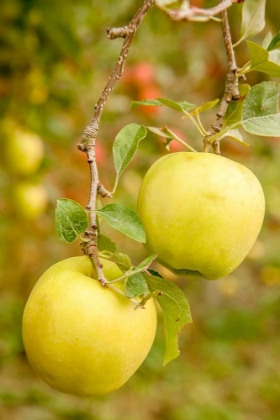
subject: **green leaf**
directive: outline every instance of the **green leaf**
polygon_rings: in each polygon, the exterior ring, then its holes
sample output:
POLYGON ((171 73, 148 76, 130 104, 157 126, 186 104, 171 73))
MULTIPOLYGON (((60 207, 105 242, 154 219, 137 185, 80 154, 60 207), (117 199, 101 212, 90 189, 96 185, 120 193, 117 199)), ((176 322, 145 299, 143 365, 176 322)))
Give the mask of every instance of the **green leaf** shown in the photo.
POLYGON ((276 137, 280 137, 280 115, 278 114, 279 115, 274 115, 266 116, 258 118, 251 119, 242 123, 243 128, 249 133, 261 136, 276 137))
POLYGON ((126 271, 130 269, 131 269, 132 265, 129 256, 123 253, 117 253, 117 252, 112 255, 112 261, 116 263, 119 267, 121 270, 126 271))
POLYGON ((160 102, 156 99, 145 99, 147 100, 136 101, 132 101, 131 104, 131 110, 132 110, 138 106, 162 106, 162 103, 160 102))
POLYGON ((175 3, 177 3, 177 1, 175 0, 156 0, 155 2, 157 6, 161 8, 164 7, 172 5, 175 3))
POLYGON ((176 102, 166 98, 157 98, 158 101, 164 105, 168 107, 177 111, 186 113, 190 110, 196 107, 196 105, 190 103, 185 101, 182 101, 176 102))
POLYGON ((267 51, 270 51, 280 48, 280 31, 271 41, 268 47, 267 46, 267 51))
POLYGON ((244 121, 245 120, 254 117, 261 117, 265 115, 269 115, 278 113, 279 107, 279 85, 274 82, 263 82, 251 88, 246 97, 244 103, 242 115, 244 121))
POLYGON ((272 82, 262 82, 251 89, 244 102, 242 117, 242 126, 248 133, 264 136, 279 137, 280 131, 279 97, 279 84, 272 82))
POLYGON ((83 233, 88 227, 88 216, 86 212, 82 206, 78 203, 69 199, 64 198, 57 200, 55 212, 55 227, 57 235, 63 242, 71 243, 77 238, 79 234, 83 233))
POLYGON ((125 272, 126 271, 130 270, 132 268, 132 264, 130 259, 127 254, 116 252, 112 253, 112 252, 105 250, 103 251, 101 251, 99 255, 101 258, 108 259, 113 262, 117 264, 121 270, 125 272))
POLYGON ((200 106, 197 107, 197 111, 200 113, 202 113, 211 109, 219 102, 219 99, 218 98, 216 99, 215 100, 206 102, 200 106))
POLYGON ((148 272, 153 276, 158 277, 162 279, 163 279, 163 275, 162 277, 161 274, 156 271, 152 269, 149 269, 148 272))
POLYGON ((139 143, 142 139, 146 137, 147 131, 145 127, 137 124, 132 123, 124 127, 117 135, 113 145, 113 155, 114 163, 117 174, 114 190, 115 191, 120 176, 133 157, 137 149, 139 143))
POLYGON ((191 112, 187 112, 185 117, 182 118, 188 118, 193 116, 197 114, 198 113, 202 113, 211 109, 219 102, 219 99, 215 99, 215 100, 207 102, 206 102, 200 106, 191 109, 191 112))
POLYGON ((125 282, 125 292, 126 296, 130 299, 134 298, 138 296, 145 295, 149 293, 149 289, 148 287, 145 279, 141 273, 137 273, 128 277, 125 282))
POLYGON ((250 71, 257 71, 265 73, 273 77, 280 78, 280 66, 274 62, 269 60, 269 55, 268 51, 261 46, 251 41, 246 41, 250 53, 251 61, 249 70, 246 70, 245 73, 247 73, 250 71))
POLYGON ((161 128, 151 127, 146 127, 149 131, 161 137, 162 137, 173 140, 174 136, 170 134, 166 127, 161 128))
POLYGON ((136 268, 137 270, 140 269, 147 267, 151 266, 150 265, 156 258, 157 257, 156 254, 152 254, 152 255, 148 257, 139 264, 136 268))
POLYGON ((97 215, 98 215, 112 227, 117 230, 121 232, 127 236, 141 243, 145 243, 146 237, 144 227, 139 217, 136 212, 129 208, 123 205, 115 203, 111 203, 96 211, 97 215))
POLYGON ((184 325, 193 321, 192 320, 190 310, 186 297, 180 288, 173 283, 157 276, 152 276, 144 275, 151 292, 158 292, 157 300, 162 309, 164 317, 164 330, 166 347, 164 357, 164 365, 175 358, 179 356, 180 352, 178 348, 178 335, 184 325))
POLYGON ((99 252, 106 251, 106 250, 112 252, 112 253, 116 252, 116 245, 110 238, 105 235, 101 234, 99 238, 98 236, 97 243, 97 245, 99 252))
POLYGON ((224 124, 228 126, 241 122, 242 118, 242 111, 244 102, 244 98, 248 93, 250 89, 250 85, 246 84, 244 84, 239 86, 240 99, 236 101, 231 101, 227 109, 224 119, 224 124))
POLYGON ((249 144, 244 141, 242 135, 238 129, 231 129, 233 130, 229 130, 224 136, 225 137, 229 137, 235 141, 239 142, 240 143, 245 146, 249 146, 249 144))
POLYGON ((131 109, 133 109, 137 106, 141 105, 150 106, 160 106, 164 105, 172 109, 177 111, 186 113, 191 109, 195 108, 196 106, 186 101, 180 101, 176 102, 172 100, 165 98, 158 98, 150 100, 134 101, 132 102, 131 109))
POLYGON ((264 29, 265 25, 265 8, 266 0, 246 0, 243 5, 242 12, 242 17, 241 28, 240 33, 241 37, 239 40, 234 46, 236 46, 244 40, 259 33, 264 29))

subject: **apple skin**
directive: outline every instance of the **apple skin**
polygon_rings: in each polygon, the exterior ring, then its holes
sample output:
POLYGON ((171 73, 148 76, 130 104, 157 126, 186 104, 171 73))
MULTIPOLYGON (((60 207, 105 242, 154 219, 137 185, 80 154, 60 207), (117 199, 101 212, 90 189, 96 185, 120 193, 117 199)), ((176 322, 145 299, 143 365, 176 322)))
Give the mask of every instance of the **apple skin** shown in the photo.
MULTIPOLYGON (((156 308, 153 299, 149 300, 143 309, 134 309, 135 305, 128 299, 108 287, 103 287, 96 279, 96 273, 88 257, 82 256, 67 259, 55 264, 46 271, 35 285, 26 304, 23 316, 23 341, 26 353, 30 363, 39 376, 55 389, 62 392, 82 396, 101 395, 115 390, 122 386, 133 374, 143 362, 149 351, 153 342, 156 330, 157 320, 156 308)), ((105 277, 110 281, 124 275, 117 265, 109 261, 101 260, 105 277)), ((118 283, 113 283, 116 288, 118 283)))
POLYGON ((253 245, 258 235, 262 225, 265 209, 265 201, 262 188, 258 180, 250 170, 238 163, 217 155, 207 153, 179 152, 164 156, 154 163, 145 176, 140 189, 138 200, 138 212, 146 230, 147 240, 146 245, 149 251, 158 255, 159 262, 179 275, 189 274, 198 275, 206 279, 212 280, 221 278, 232 272, 244 259, 253 245))

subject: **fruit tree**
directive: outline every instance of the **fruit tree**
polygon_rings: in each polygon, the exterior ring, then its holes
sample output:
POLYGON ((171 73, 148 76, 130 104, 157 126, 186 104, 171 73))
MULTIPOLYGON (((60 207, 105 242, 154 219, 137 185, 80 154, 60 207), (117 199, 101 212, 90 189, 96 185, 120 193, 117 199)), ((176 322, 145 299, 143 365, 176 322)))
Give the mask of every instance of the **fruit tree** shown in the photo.
MULTIPOLYGON (((178 334, 192 319, 186 295, 175 279, 180 277, 180 282, 221 279, 234 271, 250 252, 261 230, 265 212, 265 200, 262 186, 251 168, 227 157, 227 144, 237 144, 247 148, 247 135, 275 138, 280 136, 279 92, 280 64, 280 33, 261 34, 265 26, 265 0, 222 0, 212 7, 183 0, 144 0, 129 21, 122 26, 107 28, 107 37, 109 41, 123 40, 118 58, 102 91, 96 101, 93 114, 78 142, 79 153, 86 155, 81 167, 89 167, 89 191, 80 190, 89 197, 85 206, 70 197, 58 198, 55 212, 55 227, 58 238, 65 243, 79 241, 82 254, 56 263, 44 273, 34 287, 26 304, 23 319, 23 340, 27 356, 34 370, 52 387, 62 392, 84 396, 100 395, 118 389, 131 377, 145 359, 153 343, 157 326, 156 305, 163 315, 165 342, 164 365, 179 356, 178 334), (224 45, 226 75, 224 80, 219 80, 220 90, 217 95, 195 103, 190 94, 191 86, 179 87, 177 98, 162 96, 156 82, 156 71, 145 61, 125 69, 137 33, 141 33, 141 25, 152 9, 178 26, 215 24, 220 27, 220 39, 224 45), (115 83, 124 91, 130 85, 135 94, 127 122, 116 134, 110 157, 102 148, 99 136, 102 129, 104 110, 108 107, 115 83), (141 162, 141 144, 149 140, 161 145, 162 156, 150 161, 150 169, 137 185, 138 202, 128 206, 118 201, 118 187, 135 156, 141 162), (135 263, 110 236, 111 229, 145 246, 146 256, 135 263), (172 121, 157 125, 155 118, 158 112, 172 113, 172 121), (239 32, 232 33, 229 11, 233 13, 240 22, 239 32), (236 52, 241 45, 247 48, 245 62, 237 62, 236 52), (265 75, 265 79, 252 78, 252 74, 265 75), (149 122, 141 124, 141 112, 149 122), (108 182, 101 175, 108 172, 108 182), (111 158, 115 174, 111 174, 111 158), (105 172, 100 170, 101 164, 105 167, 105 172)), ((8 129, 6 153, 10 163, 10 171, 26 188, 26 177, 38 171, 44 151, 40 137, 21 129, 8 129), (29 147, 35 157, 30 159, 29 147)), ((26 209, 37 186, 35 179, 30 190, 16 190, 15 195, 26 209)), ((48 200, 44 189, 39 193, 43 196, 38 212, 44 212, 48 200)), ((197 54, 196 46, 192 45, 188 54, 197 54)), ((219 71, 208 69, 210 85, 212 74, 219 71)), ((36 216, 37 209, 28 212, 36 216)), ((122 105, 120 93, 118 105, 122 105)))

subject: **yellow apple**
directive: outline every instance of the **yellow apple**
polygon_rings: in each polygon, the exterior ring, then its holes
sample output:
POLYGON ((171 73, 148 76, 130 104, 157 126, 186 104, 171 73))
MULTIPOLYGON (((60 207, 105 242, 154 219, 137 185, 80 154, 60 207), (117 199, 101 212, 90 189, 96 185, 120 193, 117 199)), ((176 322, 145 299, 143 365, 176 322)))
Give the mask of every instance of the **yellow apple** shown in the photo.
POLYGON ((146 230, 147 238, 147 247, 149 251, 157 254, 160 262, 167 267, 179 274, 192 274, 199 275, 206 279, 218 279, 232 272, 244 259, 256 240, 262 225, 265 208, 265 201, 262 188, 257 178, 249 169, 238 163, 217 155, 207 153, 179 152, 162 157, 154 163, 145 176, 140 189, 138 200, 138 212, 146 230))
POLYGON ((44 185, 38 183, 34 183, 26 181, 22 181, 15 184, 12 193, 14 205, 16 210, 17 214, 25 219, 34 219, 45 211, 48 203, 48 195, 46 189, 44 185))
POLYGON ((34 174, 38 170, 44 155, 44 146, 41 138, 34 133, 16 128, 12 125, 6 130, 5 148, 4 148, 6 163, 10 170, 17 175, 24 176, 28 176, 34 174))
MULTIPOLYGON (((115 390, 122 386, 133 374, 145 359, 152 345, 156 330, 157 318, 155 305, 152 299, 148 301, 144 309, 135 310, 135 306, 128 298, 107 287, 103 287, 96 279, 96 273, 88 257, 83 256, 66 259, 54 265, 46 271, 35 285, 27 302, 23 316, 23 340, 26 353, 32 367, 51 387, 62 392, 83 396, 101 395, 115 390)), ((109 281, 124 275, 117 265, 101 259, 105 276, 109 281)))

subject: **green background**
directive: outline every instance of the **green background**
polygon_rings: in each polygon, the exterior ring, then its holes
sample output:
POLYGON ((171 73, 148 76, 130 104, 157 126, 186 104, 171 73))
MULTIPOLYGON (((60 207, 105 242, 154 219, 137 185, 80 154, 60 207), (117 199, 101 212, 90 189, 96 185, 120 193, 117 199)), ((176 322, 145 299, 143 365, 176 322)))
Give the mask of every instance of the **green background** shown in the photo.
MULTIPOLYGON (((162 366, 164 344, 161 315, 155 342, 149 356, 134 376, 118 391, 103 397, 85 399, 61 394, 51 389, 34 374, 26 359, 21 340, 21 318, 24 305, 31 289, 44 270, 57 261, 80 253, 79 244, 67 245, 56 239, 54 227, 54 211, 57 198, 70 197, 85 206, 88 198, 89 176, 86 158, 75 148, 93 113, 94 107, 117 59, 123 40, 107 41, 105 28, 127 24, 141 1, 84 1, 2 0, 0 4, 0 121, 1 151, 8 140, 4 127, 7 121, 38 134, 44 142, 45 154, 39 170, 27 179, 15 176, 1 152, 0 172, 0 418, 6 420, 49 420, 60 419, 87 420, 141 420, 278 420, 280 416, 280 171, 280 139, 244 136, 251 146, 246 148, 226 138, 221 144, 222 154, 251 168, 263 185, 267 205, 264 226, 256 243, 245 262, 227 278, 212 282, 201 280, 177 280, 189 300, 194 322, 185 327, 180 337, 181 356, 166 366, 162 366), (13 190, 22 181, 39 183, 45 187, 48 199, 47 208, 35 217, 24 217, 13 199, 13 190)), ((102 117, 98 139, 97 154, 101 180, 109 190, 114 185, 114 172, 111 151, 114 138, 123 125, 133 122, 160 127, 167 124, 198 150, 202 151, 202 142, 190 124, 174 111, 155 108, 140 108, 130 111, 130 101, 161 96, 200 104, 222 96, 226 71, 226 60, 219 23, 174 23, 155 7, 145 19, 132 45, 123 79, 116 84, 102 117)), ((135 209, 138 189, 144 172, 159 157, 167 152, 161 139, 151 135, 141 143, 138 153, 122 176, 114 200, 135 209)), ((102 230, 116 240, 120 252, 128 252, 135 265, 147 256, 143 246, 102 225, 102 230)), ((268 31, 279 32, 280 6, 271 0, 267 4, 267 27, 254 40, 260 43, 268 31)), ((238 41, 241 4, 230 9, 233 40, 238 41)), ((248 59, 247 47, 243 42, 237 49, 237 61, 241 67, 248 59)), ((254 84, 269 78, 257 73, 248 75, 248 82, 254 84)), ((207 129, 215 118, 215 110, 205 114, 202 119, 207 129)), ((154 266, 170 280, 176 280, 168 271, 154 266)), ((210 7, 214 2, 196 1, 197 5, 210 7)), ((172 143, 172 150, 179 150, 172 143)))

